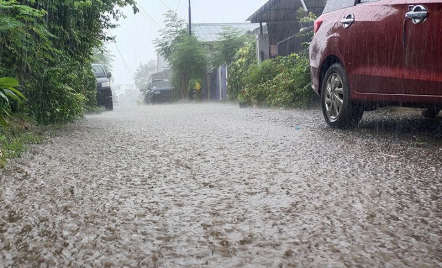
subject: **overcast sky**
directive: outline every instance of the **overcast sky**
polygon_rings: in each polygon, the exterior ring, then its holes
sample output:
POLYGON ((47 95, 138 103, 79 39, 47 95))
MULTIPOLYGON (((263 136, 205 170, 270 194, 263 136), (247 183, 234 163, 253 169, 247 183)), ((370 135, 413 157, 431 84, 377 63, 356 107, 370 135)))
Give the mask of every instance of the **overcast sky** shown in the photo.
MULTIPOLYGON (((151 59, 156 59, 156 54, 154 46, 152 42, 158 35, 158 29, 163 26, 164 14, 170 9, 176 10, 181 18, 188 20, 188 0, 138 0, 138 5, 141 11, 135 15, 129 8, 124 9, 127 18, 119 21, 120 27, 111 31, 116 36, 117 44, 107 44, 115 58, 113 65, 113 70, 114 84, 133 84, 133 75, 139 64, 147 62, 151 59)), ((246 22, 244 21, 269 0, 192 0, 192 23, 225 23, 246 22)))

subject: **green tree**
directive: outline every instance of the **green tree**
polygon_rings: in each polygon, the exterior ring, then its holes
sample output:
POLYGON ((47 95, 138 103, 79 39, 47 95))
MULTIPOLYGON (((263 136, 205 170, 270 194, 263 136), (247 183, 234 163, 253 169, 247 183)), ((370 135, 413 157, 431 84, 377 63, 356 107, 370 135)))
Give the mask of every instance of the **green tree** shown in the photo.
POLYGON ((8 74, 10 76, 18 77, 22 80, 31 76, 30 72, 39 69, 52 59, 52 55, 60 52, 53 48, 52 40, 55 36, 50 33, 45 25, 45 18, 48 13, 44 10, 38 10, 26 5, 22 5, 15 1, 6 1, 0 0, 0 12, 3 16, 0 16, 0 75, 8 74))
POLYGON ((256 42, 250 42, 241 47, 236 53, 233 62, 230 66, 229 70, 228 85, 227 92, 228 90, 228 98, 232 100, 236 100, 240 92, 244 90, 247 84, 246 79, 249 75, 249 67, 257 63, 256 46, 256 42))
POLYGON ((230 65, 234 60, 235 56, 239 49, 243 47, 247 43, 254 41, 254 36, 249 34, 243 34, 239 29, 230 27, 225 27, 220 35, 219 40, 215 42, 214 47, 215 55, 214 59, 213 66, 220 66, 224 64, 230 65))
POLYGON ((103 66, 107 72, 112 72, 113 68, 112 64, 114 60, 114 55, 107 49, 105 45, 103 45, 98 48, 94 48, 93 51, 93 57, 92 59, 93 63, 97 63, 103 65, 103 66))
POLYGON ((186 24, 178 15, 178 14, 171 10, 169 10, 165 15, 165 28, 160 30, 160 37, 154 40, 156 47, 157 52, 164 56, 169 62, 173 52, 177 44, 182 41, 183 37, 187 35, 186 24))
POLYGON ((151 74, 155 73, 156 69, 156 65, 155 60, 150 60, 149 62, 145 63, 146 64, 140 63, 140 64, 136 71, 134 75, 134 79, 136 87, 143 93, 147 90, 147 86, 149 81, 149 78, 151 74))
POLYGON ((134 0, 56 0, 52 1, 42 0, 14 0, 8 1, 0 0, 0 66, 0 76, 16 77, 21 85, 21 91, 29 98, 25 105, 18 107, 31 115, 41 123, 65 122, 81 116, 85 107, 94 105, 96 96, 95 80, 90 67, 92 61, 93 49, 101 46, 105 42, 115 38, 108 35, 108 30, 117 27, 116 22, 125 16, 121 13, 120 8, 130 4, 133 8, 134 12, 138 11, 134 0))
POLYGON ((207 61, 203 45, 193 36, 184 36, 181 41, 175 45, 170 58, 170 62, 172 67, 172 82, 174 86, 178 91, 177 94, 180 98, 185 99, 188 97, 188 91, 189 81, 193 79, 199 79, 200 81, 204 81, 205 74, 207 70, 207 61))

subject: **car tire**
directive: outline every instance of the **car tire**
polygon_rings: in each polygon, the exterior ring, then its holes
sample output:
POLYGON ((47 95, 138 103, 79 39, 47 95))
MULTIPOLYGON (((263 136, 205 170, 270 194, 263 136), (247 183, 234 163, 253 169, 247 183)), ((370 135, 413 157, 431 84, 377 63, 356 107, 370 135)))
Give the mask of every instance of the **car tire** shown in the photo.
POLYGON ((111 97, 107 99, 105 107, 106 110, 111 111, 113 110, 113 102, 112 97, 111 97))
POLYGON ((346 71, 342 65, 338 63, 334 63, 327 71, 324 77, 321 88, 321 104, 324 117, 328 125, 333 128, 347 128, 353 126, 357 126, 363 115, 364 111, 363 107, 355 104, 351 101, 350 94, 350 90, 346 71))
POLYGON ((428 108, 430 109, 427 109, 422 112, 422 116, 426 118, 433 118, 437 117, 438 113, 439 115, 440 109, 432 108, 428 108))

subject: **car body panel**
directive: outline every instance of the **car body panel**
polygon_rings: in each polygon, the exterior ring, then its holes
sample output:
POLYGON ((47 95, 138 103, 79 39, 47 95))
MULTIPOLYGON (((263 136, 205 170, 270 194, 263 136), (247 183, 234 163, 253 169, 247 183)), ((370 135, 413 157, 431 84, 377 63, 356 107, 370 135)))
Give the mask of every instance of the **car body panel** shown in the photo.
POLYGON ((406 12, 401 12, 401 6, 394 3, 387 5, 383 5, 381 1, 376 2, 359 4, 344 11, 343 17, 353 13, 355 21, 349 28, 344 28, 343 25, 337 29, 339 34, 338 45, 341 51, 343 65, 347 72, 350 86, 353 92, 364 93, 374 93, 393 94, 400 93, 395 90, 402 87, 403 82, 404 54, 402 43, 402 32, 403 14, 406 12))
POLYGON ((169 87, 170 88, 158 88, 154 90, 152 90, 151 97, 152 102, 167 102, 172 100, 173 98, 173 88, 169 87))
POLYGON ((430 95, 442 95, 442 1, 408 1, 404 6, 421 4, 427 8, 430 13, 424 22, 419 24, 413 24, 411 20, 406 20, 405 31, 405 53, 404 94, 430 95))
POLYGON ((96 96, 98 106, 105 106, 109 108, 112 103, 112 91, 110 85, 110 81, 109 77, 111 76, 110 73, 106 73, 106 72, 103 66, 99 64, 92 64, 92 69, 93 69, 97 84, 97 98, 96 96), (103 84, 108 83, 108 86, 103 84))
POLYGON ((174 97, 174 89, 171 84, 170 77, 171 74, 170 69, 165 69, 160 72, 154 73, 150 75, 146 93, 145 98, 144 97, 146 103, 163 102, 168 102, 173 101, 174 97))
POLYGON ((309 47, 310 66, 312 81, 312 86, 315 91, 319 94, 320 88, 320 76, 322 63, 325 61, 328 56, 333 56, 339 58, 343 56, 340 54, 340 50, 338 47, 338 43, 339 37, 337 28, 341 27, 339 21, 344 11, 343 10, 339 10, 323 15, 325 19, 315 36, 309 47))
POLYGON ((167 79, 165 80, 156 80, 150 83, 149 83, 148 87, 147 96, 147 101, 148 103, 161 102, 169 102, 173 100, 174 95, 174 89, 170 84, 170 83, 167 79))
POLYGON ((109 83, 109 79, 105 77, 99 77, 101 78, 96 78, 97 82, 97 88, 110 88, 110 86, 107 86, 103 87, 104 82, 105 83, 109 83))
POLYGON ((98 88, 97 91, 97 105, 100 106, 105 106, 109 100, 112 100, 112 92, 110 87, 106 88, 98 88))
POLYGON ((310 66, 313 89, 320 94, 321 74, 324 65, 330 57, 337 59, 347 71, 352 101, 384 102, 394 104, 421 104, 442 103, 442 49, 442 14, 441 10, 442 0, 419 1, 415 0, 380 0, 374 2, 357 4, 353 7, 336 10, 322 15, 324 21, 315 36, 310 46, 310 66), (429 8, 429 15, 426 21, 420 24, 413 24, 409 19, 405 19, 409 6, 420 4, 429 8), (354 14, 355 21, 349 28, 344 28, 340 20, 349 14, 354 14))

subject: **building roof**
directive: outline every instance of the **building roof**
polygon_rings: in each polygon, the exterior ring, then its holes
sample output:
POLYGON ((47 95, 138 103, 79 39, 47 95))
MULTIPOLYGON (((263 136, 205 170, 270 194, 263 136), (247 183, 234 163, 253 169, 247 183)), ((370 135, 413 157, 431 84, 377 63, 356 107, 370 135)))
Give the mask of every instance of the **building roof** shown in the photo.
POLYGON ((296 19, 296 13, 293 11, 304 7, 303 2, 304 2, 308 11, 312 12, 317 15, 321 14, 326 4, 327 0, 269 0, 268 2, 247 19, 247 21, 251 21, 253 23, 263 22, 267 22, 288 21, 296 19))
POLYGON ((245 33, 252 33, 256 29, 260 27, 260 25, 256 23, 250 23, 246 22, 244 23, 202 23, 192 24, 192 30, 194 34, 198 39, 199 41, 206 42, 212 42, 216 41, 220 38, 220 34, 227 28, 231 28, 238 29, 238 31, 245 33))

